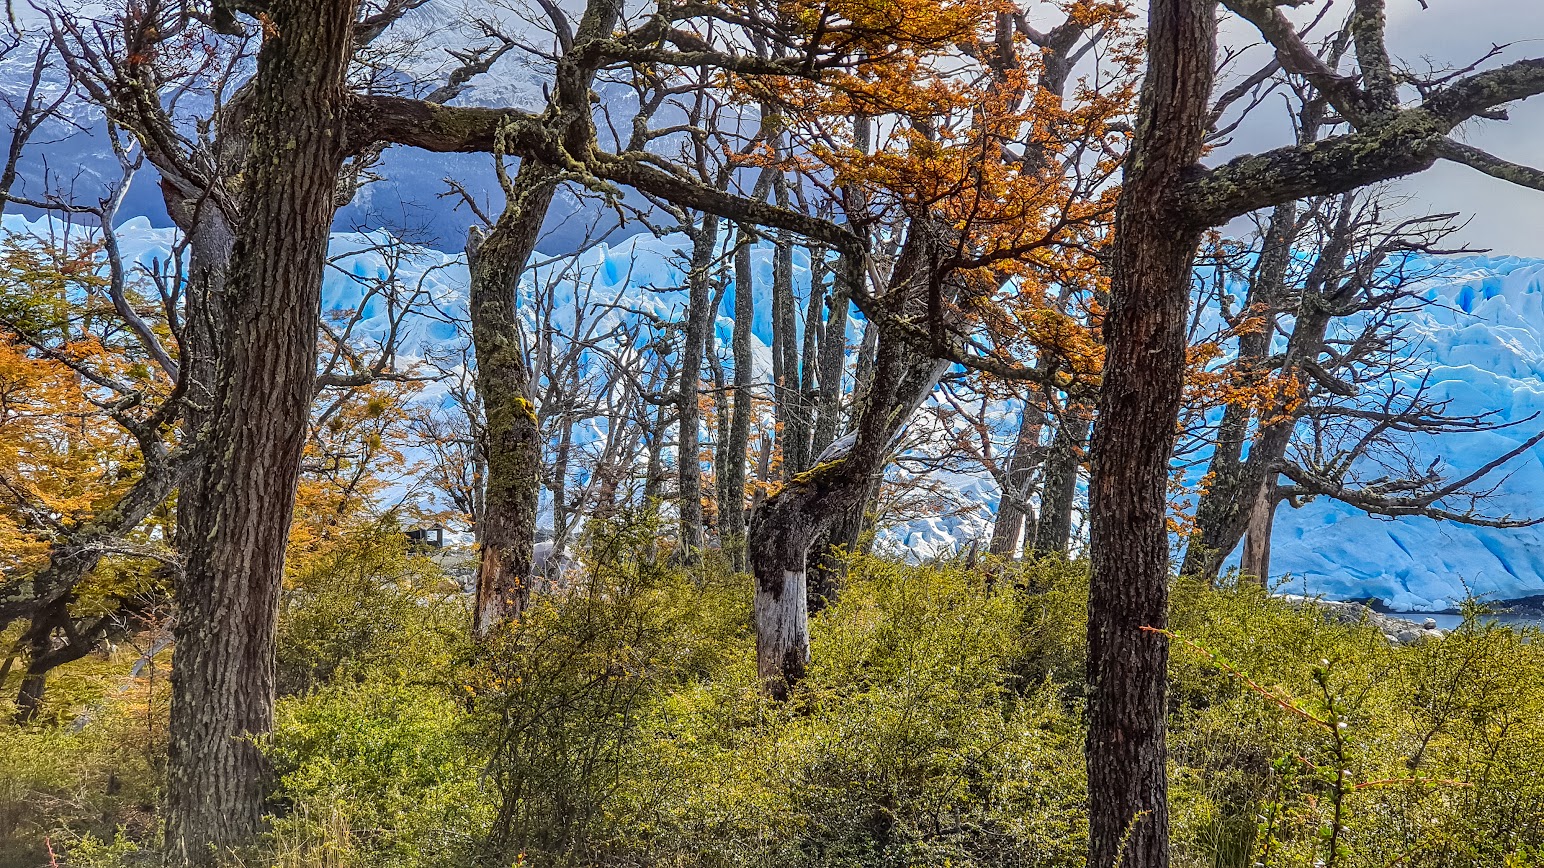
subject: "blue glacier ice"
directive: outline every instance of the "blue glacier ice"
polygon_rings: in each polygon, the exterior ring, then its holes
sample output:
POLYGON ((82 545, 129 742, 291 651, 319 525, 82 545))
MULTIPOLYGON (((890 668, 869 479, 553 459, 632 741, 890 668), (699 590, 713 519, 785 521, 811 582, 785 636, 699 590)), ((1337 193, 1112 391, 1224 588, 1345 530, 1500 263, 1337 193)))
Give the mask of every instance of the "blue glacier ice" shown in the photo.
MULTIPOLYGON (((1522 443, 1544 426, 1544 261, 1507 256, 1470 256, 1442 261, 1439 275, 1427 278, 1422 290, 1435 304, 1408 316, 1409 351, 1418 361, 1408 376, 1429 377, 1436 395, 1450 400, 1449 412, 1463 414, 1495 412, 1500 420, 1519 423, 1501 430, 1455 434, 1421 444, 1423 465, 1437 458, 1450 476, 1461 476, 1522 443)), ((1471 594, 1506 599, 1544 593, 1544 528, 1490 529, 1420 518, 1381 519, 1321 497, 1296 510, 1283 504, 1273 532, 1273 569, 1291 577, 1285 590, 1345 598, 1376 597, 1399 609, 1445 609, 1471 594)), ((385 243, 392 239, 380 233, 335 234, 324 288, 323 311, 336 316, 366 306, 360 334, 383 338, 390 324, 383 298, 371 289, 388 276, 426 302, 425 313, 404 323, 407 354, 430 355, 464 342, 466 270, 461 254, 385 243)), ((639 235, 546 261, 528 274, 521 292, 528 299, 538 291, 550 293, 560 313, 581 303, 606 307, 603 317, 679 317, 684 304, 684 237, 639 235)), ((907 522, 885 530, 882 547, 923 558, 956 550, 987 533, 998 492, 986 475, 958 468, 936 474, 945 505, 916 512, 907 522)), ((1517 516, 1544 516, 1544 446, 1512 462, 1487 512, 1517 516)), ((146 263, 169 256, 176 234, 137 217, 118 228, 127 257, 146 263)), ((759 377, 769 370, 771 326, 766 299, 757 298, 753 353, 759 377)), ((772 250, 762 245, 753 252, 757 294, 766 293, 771 285, 772 250)), ((3 218, 6 232, 49 234, 59 227, 12 214, 3 218)), ((733 327, 731 286, 715 326, 721 346, 727 345, 733 327)), ((925 406, 914 427, 952 424, 925 406)), ((796 286, 801 294, 808 288, 808 260, 796 261, 796 286)), ((847 335, 852 346, 862 334, 856 315, 847 335)), ((571 314, 559 314, 559 325, 572 324, 571 314)))

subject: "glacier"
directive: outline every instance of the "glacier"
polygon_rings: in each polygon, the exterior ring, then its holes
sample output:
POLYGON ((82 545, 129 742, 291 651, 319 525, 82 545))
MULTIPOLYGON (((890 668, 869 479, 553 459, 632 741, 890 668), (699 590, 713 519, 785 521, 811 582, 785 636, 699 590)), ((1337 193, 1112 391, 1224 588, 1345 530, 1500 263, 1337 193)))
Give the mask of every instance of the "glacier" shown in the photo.
MULTIPOLYGON (((1449 476, 1461 476, 1521 444, 1544 425, 1544 259, 1477 255, 1438 260, 1420 287, 1432 304, 1407 316, 1408 351, 1418 362, 1410 375, 1429 377, 1435 396, 1449 400, 1452 414, 1495 413, 1498 421, 1519 423, 1496 430, 1449 434, 1420 446, 1425 463, 1438 458, 1449 476)), ((1493 529, 1411 517, 1391 519, 1370 516, 1321 497, 1294 509, 1286 504, 1277 512, 1271 561, 1282 591, 1345 599, 1375 598, 1403 611, 1441 611, 1472 595, 1500 601, 1544 593, 1544 527, 1493 529)), ((364 307, 357 333, 382 338, 390 326, 370 288, 387 279, 416 292, 426 311, 403 324, 408 354, 429 355, 466 341, 466 272, 463 256, 422 246, 401 245, 383 232, 339 232, 333 238, 324 289, 323 312, 335 316, 364 307)), ((637 235, 567 256, 545 259, 526 275, 523 293, 550 292, 560 311, 589 299, 607 307, 602 316, 680 318, 685 302, 684 237, 637 235)), ((922 560, 958 551, 987 536, 998 491, 988 475, 953 465, 933 473, 932 501, 880 534, 883 549, 922 560)), ((1544 516, 1544 445, 1511 462, 1487 512, 1519 516, 1544 516)), ((117 228, 126 258, 147 265, 171 255, 176 233, 136 216, 117 228)), ((770 304, 758 297, 752 331, 758 376, 770 370, 770 304)), ((49 237, 65 231, 53 221, 6 214, 3 231, 49 237)), ((927 428, 951 424, 935 402, 913 422, 914 441, 926 442, 927 428)), ((772 250, 762 245, 753 252, 758 295, 771 286, 772 250)), ((720 347, 727 346, 733 328, 731 287, 715 324, 720 347)), ((796 260, 796 292, 807 292, 809 276, 807 257, 796 260)), ((847 334, 850 347, 859 340, 864 322, 855 311, 847 334)), ((431 383, 424 400, 441 400, 444 395, 431 383)))
MULTIPOLYGON (((1544 260, 1507 256, 1466 256, 1440 261, 1434 275, 1423 280, 1424 297, 1435 303, 1407 316, 1408 351, 1421 362, 1413 373, 1430 377, 1434 397, 1448 400, 1452 414, 1494 413, 1496 421, 1515 424, 1498 430, 1455 433, 1419 444, 1425 461, 1439 459, 1450 477, 1461 477, 1522 444, 1544 426, 1544 260)), ((1384 518, 1369 516, 1338 502, 1319 498, 1295 510, 1285 504, 1278 512, 1272 535, 1272 568, 1292 591, 1336 598, 1375 598, 1400 611, 1439 611, 1450 608, 1471 596, 1499 601, 1544 593, 1544 527, 1505 529, 1469 526, 1419 517, 1384 518)), ((1485 509, 1490 515, 1544 516, 1544 450, 1537 446, 1504 467, 1501 484, 1485 509)))

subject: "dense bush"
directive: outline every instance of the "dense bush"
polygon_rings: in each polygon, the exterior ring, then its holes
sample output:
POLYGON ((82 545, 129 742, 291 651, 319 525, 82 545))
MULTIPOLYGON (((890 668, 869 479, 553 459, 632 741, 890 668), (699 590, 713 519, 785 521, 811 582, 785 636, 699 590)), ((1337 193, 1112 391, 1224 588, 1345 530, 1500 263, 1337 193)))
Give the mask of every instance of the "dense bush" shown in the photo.
MULTIPOLYGON (((715 561, 682 570, 659 552, 651 526, 597 523, 585 542, 585 579, 566 595, 538 597, 518 623, 477 650, 464 641, 466 611, 431 561, 411 555, 390 531, 359 532, 295 573, 284 601, 281 658, 285 695, 269 750, 277 776, 272 840, 249 864, 316 866, 624 865, 629 866, 1080 866, 1084 864, 1083 663, 1085 576, 1080 563, 1048 562, 1032 566, 902 565, 876 558, 857 559, 840 602, 814 618, 814 658, 808 679, 790 703, 769 703, 757 689, 747 583, 715 561)), ((1395 646, 1372 624, 1348 624, 1250 586, 1211 588, 1178 582, 1173 595, 1170 736, 1176 866, 1544 866, 1544 636, 1472 622, 1442 638, 1395 646)), ((39 843, 47 833, 71 865, 110 865, 151 835, 158 746, 136 693, 118 691, 78 734, 51 727, 9 731, 0 744, 0 816, 11 839, 39 843)))

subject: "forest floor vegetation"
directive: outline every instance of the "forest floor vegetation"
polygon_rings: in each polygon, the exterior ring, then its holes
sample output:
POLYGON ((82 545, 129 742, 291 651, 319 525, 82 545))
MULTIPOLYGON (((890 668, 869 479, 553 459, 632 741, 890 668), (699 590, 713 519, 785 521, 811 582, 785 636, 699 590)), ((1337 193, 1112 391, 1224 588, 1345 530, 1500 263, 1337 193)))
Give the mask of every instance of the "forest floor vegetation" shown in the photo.
MULTIPOLYGON (((467 637, 468 606, 458 587, 390 527, 349 533, 291 567, 281 616, 278 724, 265 748, 274 773, 271 834, 243 865, 302 866, 1083 866, 1086 862, 1084 682, 1087 570, 1084 562, 907 564, 857 557, 839 602, 812 619, 813 664, 792 700, 774 703, 758 689, 748 581, 713 560, 687 571, 675 566, 650 525, 617 523, 588 532, 586 584, 563 597, 537 597, 520 621, 476 646, 467 637)), ((1178 581, 1173 596, 1169 749, 1175 866, 1544 866, 1544 643, 1538 630, 1498 627, 1475 616, 1444 636, 1397 645, 1372 623, 1350 623, 1237 582, 1213 588, 1178 581)), ((0 867, 156 865, 155 821, 165 763, 168 656, 147 640, 61 674, 39 721, 0 736, 0 867)))

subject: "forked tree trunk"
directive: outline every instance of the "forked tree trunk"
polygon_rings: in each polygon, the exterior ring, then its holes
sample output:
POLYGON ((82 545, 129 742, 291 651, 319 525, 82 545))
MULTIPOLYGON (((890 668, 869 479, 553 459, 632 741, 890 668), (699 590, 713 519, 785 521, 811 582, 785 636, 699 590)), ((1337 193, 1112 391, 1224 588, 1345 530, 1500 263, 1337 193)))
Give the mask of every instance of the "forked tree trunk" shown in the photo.
POLYGON ((555 190, 554 172, 534 162, 525 162, 512 180, 505 210, 485 237, 475 229, 467 246, 470 275, 469 306, 477 368, 476 386, 484 408, 483 450, 488 467, 473 618, 473 633, 480 638, 521 614, 529 596, 540 481, 541 443, 538 419, 531 398, 531 376, 520 331, 517 308, 518 283, 538 239, 540 228, 555 190))
POLYGON ((1091 867, 1163 868, 1169 864, 1168 808, 1165 769, 1167 640, 1154 630, 1166 628, 1168 599, 1167 479, 1185 373, 1185 329, 1192 263, 1202 231, 1175 218, 1181 211, 1179 194, 1202 149, 1214 75, 1216 4, 1210 0, 1150 0, 1146 67, 1135 132, 1126 161, 1115 226, 1110 310, 1104 324, 1107 351, 1092 450, 1093 472, 1090 488, 1091 572, 1088 631, 1089 727, 1086 739, 1091 867))
MULTIPOLYGON (((807 566, 811 545, 839 517, 860 506, 875 475, 882 471, 896 437, 937 383, 949 364, 934 359, 902 325, 880 323, 872 384, 854 428, 832 445, 810 470, 791 475, 784 486, 760 505, 751 521, 748 552, 755 581, 754 619, 757 637, 758 670, 764 688, 774 697, 784 698, 804 674, 809 655, 807 566)), ((944 247, 937 228, 914 220, 895 270, 891 297, 897 300, 896 316, 918 316, 926 309, 927 291, 936 276, 944 247)))
POLYGON ((261 828, 267 769, 256 740, 271 728, 275 687, 274 639, 285 551, 315 380, 321 280, 333 212, 338 173, 344 159, 344 87, 357 3, 352 0, 275 0, 267 5, 267 35, 259 52, 245 125, 250 144, 240 187, 242 224, 236 238, 228 277, 231 300, 205 453, 192 493, 191 528, 184 542, 186 567, 179 586, 167 794, 167 849, 172 860, 203 865, 255 837, 261 828))

